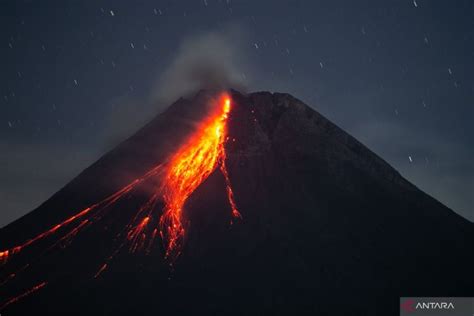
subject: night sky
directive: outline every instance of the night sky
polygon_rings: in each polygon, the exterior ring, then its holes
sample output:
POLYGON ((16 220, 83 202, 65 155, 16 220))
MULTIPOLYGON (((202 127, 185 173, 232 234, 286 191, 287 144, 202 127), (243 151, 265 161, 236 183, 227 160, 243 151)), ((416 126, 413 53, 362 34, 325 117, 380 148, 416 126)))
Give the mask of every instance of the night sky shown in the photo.
POLYGON ((35 208, 84 169, 162 110, 170 100, 198 88, 200 84, 180 83, 189 59, 200 56, 225 73, 222 78, 249 92, 263 90, 291 93, 346 130, 395 167, 404 177, 466 218, 474 220, 474 43, 474 1, 430 1, 426 0, 370 1, 238 1, 234 0, 174 1, 4 1, 0 3, 1 24, 0 119, 0 227, 5 225, 35 208))

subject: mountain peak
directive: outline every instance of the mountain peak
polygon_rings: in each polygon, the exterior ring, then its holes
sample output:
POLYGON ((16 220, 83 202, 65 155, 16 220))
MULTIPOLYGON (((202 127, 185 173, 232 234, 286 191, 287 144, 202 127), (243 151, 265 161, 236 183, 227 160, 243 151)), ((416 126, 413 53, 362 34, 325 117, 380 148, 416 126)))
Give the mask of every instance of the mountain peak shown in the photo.
POLYGON ((395 169, 351 136, 301 101, 286 93, 257 92, 244 94, 231 89, 224 97, 215 91, 203 90, 191 98, 178 100, 135 134, 94 163, 34 211, 0 231, 0 259, 8 257, 2 268, 3 289, 7 300, 0 304, 10 314, 22 314, 40 311, 51 314, 118 313, 164 313, 243 314, 251 310, 257 314, 292 314, 297 308, 303 313, 380 315, 380 310, 398 313, 398 299, 408 293, 421 296, 465 295, 473 290, 468 276, 474 264, 474 258, 469 246, 474 239, 472 225, 404 179, 395 169), (171 270, 166 255, 173 240, 178 240, 179 253, 171 270), (180 227, 176 236, 165 230, 171 227, 180 227), (186 180, 197 171, 196 182, 186 180), (376 298, 369 307, 367 297, 376 298), (440 275, 436 271, 448 271, 453 273, 440 275))

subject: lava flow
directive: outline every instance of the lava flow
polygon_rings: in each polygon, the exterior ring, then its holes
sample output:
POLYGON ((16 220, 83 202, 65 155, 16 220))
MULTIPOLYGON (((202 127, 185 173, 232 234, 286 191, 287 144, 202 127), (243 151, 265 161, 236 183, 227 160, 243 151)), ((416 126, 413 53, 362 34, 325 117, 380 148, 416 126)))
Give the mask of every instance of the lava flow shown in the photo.
POLYGON ((166 257, 172 259, 177 257, 180 253, 185 232, 182 216, 184 204, 188 198, 201 184, 219 165, 226 179, 227 192, 232 211, 233 217, 240 217, 240 214, 236 208, 225 162, 226 158, 224 144, 227 134, 227 121, 231 106, 230 98, 226 95, 221 97, 222 108, 217 113, 213 115, 203 124, 201 129, 194 135, 189 140, 171 159, 170 166, 166 173, 163 185, 163 195, 165 203, 165 209, 160 221, 160 231, 162 238, 167 245, 166 252, 166 257))
MULTIPOLYGON (((96 278, 109 266, 111 261, 127 242, 131 245, 128 250, 132 253, 145 248, 148 253, 159 230, 165 250, 165 258, 172 264, 181 253, 184 237, 186 232, 183 215, 183 209, 187 200, 196 189, 216 170, 220 170, 224 176, 228 201, 234 218, 240 218, 226 165, 226 155, 224 143, 227 138, 227 126, 228 118, 231 108, 231 98, 226 94, 222 94, 218 99, 218 105, 212 113, 200 124, 198 129, 189 138, 165 163, 157 165, 145 174, 103 200, 85 208, 42 233, 18 245, 0 252, 0 264, 5 263, 13 256, 39 241, 55 235, 60 235, 47 250, 70 243, 83 230, 103 218, 110 209, 126 196, 131 195, 141 184, 150 179, 159 184, 155 191, 148 199, 135 213, 129 223, 118 236, 123 235, 127 238, 122 243, 100 268, 94 277, 96 278), (160 217, 153 214, 159 201, 165 203, 160 217), (159 217, 159 222, 153 219, 159 217)), ((43 282, 21 295, 5 303, 2 308, 44 287, 47 282, 43 282)), ((27 264, 20 270, 10 274, 1 285, 11 281, 20 272, 22 272, 31 265, 27 264)))
POLYGON ((8 306, 19 301, 20 300, 38 291, 43 288, 47 285, 47 282, 42 282, 36 285, 24 292, 14 297, 9 299, 6 301, 1 305, 0 306, 0 310, 2 310, 8 306))

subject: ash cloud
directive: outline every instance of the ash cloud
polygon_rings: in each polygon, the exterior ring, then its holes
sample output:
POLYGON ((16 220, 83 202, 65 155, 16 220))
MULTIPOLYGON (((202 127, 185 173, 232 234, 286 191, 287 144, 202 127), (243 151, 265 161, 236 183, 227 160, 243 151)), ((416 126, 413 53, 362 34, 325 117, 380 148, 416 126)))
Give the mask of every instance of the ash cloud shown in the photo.
POLYGON ((110 110, 104 121, 104 125, 101 136, 104 151, 112 148, 142 127, 157 114, 181 97, 190 97, 202 89, 216 90, 233 88, 242 92, 246 91, 248 80, 245 74, 249 73, 250 66, 243 48, 247 32, 242 26, 234 24, 222 30, 213 30, 191 34, 183 38, 178 45, 172 58, 165 62, 165 67, 159 70, 157 81, 152 86, 151 90, 143 96, 131 96, 127 94, 115 97, 109 104, 110 110))
POLYGON ((174 58, 160 76, 156 88, 152 93, 152 99, 163 104, 168 104, 174 101, 180 97, 190 96, 201 89, 227 89, 232 88, 242 91, 246 90, 246 81, 245 72, 246 66, 245 55, 241 49, 244 35, 242 28, 232 27, 224 31, 213 31, 204 33, 200 33, 190 37, 185 38, 181 43, 174 58))

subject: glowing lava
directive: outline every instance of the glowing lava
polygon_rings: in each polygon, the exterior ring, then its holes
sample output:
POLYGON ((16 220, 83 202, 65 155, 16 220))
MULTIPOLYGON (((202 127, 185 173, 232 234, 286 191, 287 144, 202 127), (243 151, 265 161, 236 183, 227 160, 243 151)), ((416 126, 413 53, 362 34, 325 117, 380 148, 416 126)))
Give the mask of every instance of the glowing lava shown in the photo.
POLYGON ((8 260, 9 254, 10 251, 8 250, 4 250, 6 251, 1 251, 0 254, 0 263, 5 262, 8 260))
POLYGON ((163 186, 163 195, 165 203, 165 209, 160 221, 160 233, 166 245, 166 258, 175 259, 180 253, 185 232, 182 216, 184 204, 189 197, 219 165, 226 179, 228 196, 234 216, 240 216, 235 204, 225 163, 226 158, 224 144, 227 133, 227 128, 226 124, 231 107, 231 102, 229 96, 225 95, 221 97, 221 106, 216 113, 206 120, 202 126, 176 154, 172 157, 169 168, 166 173, 163 186))
MULTIPOLYGON (((172 264, 181 252, 186 231, 183 216, 183 211, 186 202, 193 192, 216 170, 220 170, 224 176, 228 201, 234 218, 240 218, 226 165, 225 141, 227 137, 227 127, 228 117, 231 110, 231 98, 226 94, 222 94, 217 100, 217 105, 210 115, 200 124, 198 128, 189 138, 165 163, 156 166, 142 176, 103 200, 83 209, 75 214, 34 237, 18 245, 0 252, 0 264, 5 264, 14 255, 39 241, 56 234, 60 235, 47 250, 60 246, 64 247, 71 242, 82 230, 103 218, 108 210, 123 198, 133 193, 139 185, 150 179, 155 183, 160 183, 155 191, 137 211, 118 236, 124 235, 125 239, 107 260, 100 267, 94 277, 96 278, 108 268, 113 257, 128 243, 130 253, 145 249, 148 253, 159 231, 164 244, 165 252, 165 258, 172 264), (152 213, 156 211, 156 205, 161 201, 165 204, 160 217, 152 213)), ((25 293, 7 301, 1 306, 0 310, 24 297, 36 292, 45 286, 46 281, 33 287, 25 293)), ((4 284, 14 279, 17 274, 28 268, 31 264, 26 264, 23 268, 10 274, 0 285, 4 284)))
MULTIPOLYGON (((91 215, 91 219, 84 219, 67 233, 57 242, 53 246, 66 242, 70 242, 81 230, 101 218, 105 209, 113 205, 147 179, 156 176, 160 177, 161 185, 151 197, 138 211, 127 227, 127 238, 131 244, 131 253, 143 247, 146 240, 145 231, 149 225, 150 215, 160 198, 164 201, 165 207, 159 222, 160 234, 165 244, 165 258, 175 259, 181 251, 185 231, 182 215, 184 205, 189 197, 213 171, 219 168, 225 178, 227 195, 232 212, 233 217, 237 218, 241 217, 236 205, 226 165, 226 154, 224 144, 227 137, 227 126, 228 116, 231 109, 231 99, 226 93, 219 97, 217 109, 203 122, 195 133, 178 150, 165 165, 158 165, 141 177, 137 179, 105 199, 82 210, 47 230, 19 245, 0 252, 0 263, 4 263, 13 255, 36 242, 56 233, 64 227, 70 225, 81 218, 91 215), (138 220, 139 224, 133 224, 138 220)), ((157 232, 155 227, 150 235, 154 239, 157 232)))
POLYGON ((19 301, 24 298, 38 291, 47 285, 47 282, 43 282, 34 286, 21 294, 6 301, 1 305, 0 306, 0 310, 2 310, 8 306, 19 301))

